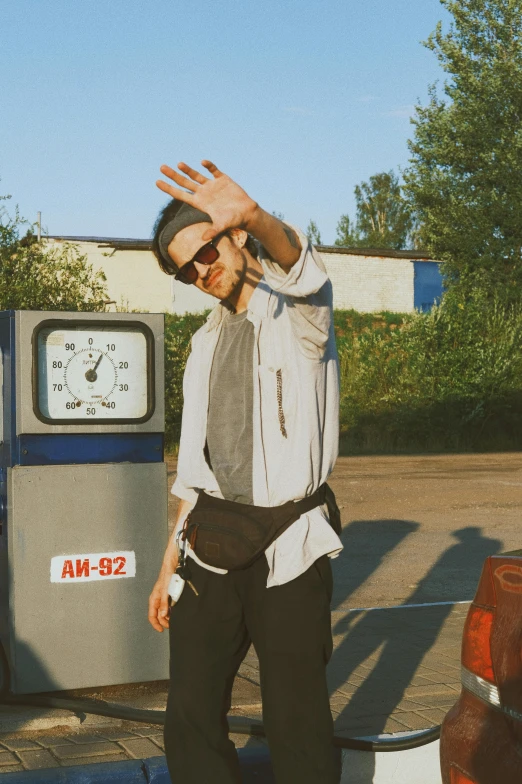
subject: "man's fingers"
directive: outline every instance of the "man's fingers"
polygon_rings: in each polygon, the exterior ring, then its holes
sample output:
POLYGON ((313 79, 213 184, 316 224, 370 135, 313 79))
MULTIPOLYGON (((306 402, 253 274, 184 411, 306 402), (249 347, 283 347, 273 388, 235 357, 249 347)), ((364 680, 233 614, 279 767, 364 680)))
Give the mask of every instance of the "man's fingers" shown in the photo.
POLYGON ((194 192, 197 190, 197 186, 193 180, 189 179, 173 169, 166 165, 160 166, 160 171, 166 176, 182 187, 183 187, 192 192, 194 192))
POLYGON ((149 622, 156 631, 161 632, 164 630, 157 620, 155 615, 150 615, 149 613, 148 618, 149 622))
POLYGON ((217 168, 215 164, 210 161, 205 159, 201 162, 204 167, 216 178, 223 176, 223 173, 217 168))
POLYGON ((200 184, 203 184, 209 180, 200 173, 183 162, 178 163, 178 168, 190 177, 191 179, 200 184))
POLYGON ((187 203, 193 205, 194 201, 194 195, 192 194, 174 187, 167 183, 161 180, 157 180, 156 185, 159 189, 173 197, 173 198, 178 199, 187 203))
POLYGON ((164 600, 160 600, 157 593, 153 593, 149 598, 148 615, 148 619, 153 628, 158 632, 162 632, 164 628, 169 629, 168 616, 169 609, 168 604, 168 597, 164 600))
POLYGON ((163 632, 163 628, 160 624, 158 620, 158 609, 156 605, 152 605, 154 604, 150 600, 149 605, 148 620, 154 629, 159 632, 163 632))
POLYGON ((168 629, 169 627, 169 619, 168 621, 169 611, 168 600, 166 599, 161 602, 157 617, 159 622, 163 628, 168 629))

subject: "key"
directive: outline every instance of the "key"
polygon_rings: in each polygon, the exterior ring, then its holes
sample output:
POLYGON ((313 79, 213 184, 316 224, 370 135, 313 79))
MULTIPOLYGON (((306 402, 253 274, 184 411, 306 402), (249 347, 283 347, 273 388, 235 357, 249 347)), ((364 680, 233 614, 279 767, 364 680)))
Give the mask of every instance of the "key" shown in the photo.
POLYGON ((199 596, 199 593, 190 579, 191 573, 190 568, 187 563, 185 559, 183 559, 178 568, 176 572, 189 586, 196 596, 199 596))

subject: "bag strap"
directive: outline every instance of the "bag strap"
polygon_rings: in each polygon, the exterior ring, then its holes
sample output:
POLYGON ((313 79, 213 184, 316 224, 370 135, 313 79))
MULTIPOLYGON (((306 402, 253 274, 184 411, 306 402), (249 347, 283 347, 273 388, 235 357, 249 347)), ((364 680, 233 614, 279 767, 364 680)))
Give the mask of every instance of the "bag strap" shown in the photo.
POLYGON ((291 502, 296 512, 299 512, 299 516, 311 510, 320 505, 324 504, 326 500, 326 490, 327 486, 326 483, 318 488, 313 494, 296 502, 291 502))

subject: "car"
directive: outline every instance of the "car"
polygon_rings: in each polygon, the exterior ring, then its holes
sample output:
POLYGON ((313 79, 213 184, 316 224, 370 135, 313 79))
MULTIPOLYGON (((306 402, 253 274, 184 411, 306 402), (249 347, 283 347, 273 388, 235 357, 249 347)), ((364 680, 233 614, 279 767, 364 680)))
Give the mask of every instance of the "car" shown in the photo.
POLYGON ((440 740, 440 759, 443 784, 522 784, 522 549, 512 552, 488 557, 485 561, 475 597, 470 606, 463 633, 462 648, 462 689, 460 697, 443 721, 440 740))

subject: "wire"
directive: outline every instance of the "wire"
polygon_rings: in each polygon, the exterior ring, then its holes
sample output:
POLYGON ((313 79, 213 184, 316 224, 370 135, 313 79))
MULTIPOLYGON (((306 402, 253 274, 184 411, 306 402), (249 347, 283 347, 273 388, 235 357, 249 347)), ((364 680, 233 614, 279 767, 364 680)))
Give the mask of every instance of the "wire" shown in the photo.
MULTIPOLYGON (((141 709, 109 703, 95 699, 70 699, 63 697, 57 697, 33 695, 13 695, 5 692, 0 698, 0 703, 15 705, 22 705, 63 709, 78 713, 87 713, 141 723, 165 725, 165 711, 141 709)), ((392 739, 369 740, 338 736, 334 736, 334 745, 339 748, 371 752, 396 752, 416 748, 435 741, 440 737, 440 725, 425 731, 413 733, 392 739)), ((248 717, 228 716, 229 732, 258 737, 266 737, 265 729, 261 721, 248 717)))
MULTIPOLYGON (((33 694, 27 695, 13 695, 7 690, 10 679, 9 665, 2 645, 0 643, 0 704, 58 708, 76 713, 92 714, 136 722, 164 726, 166 711, 142 709, 115 704, 92 698, 72 698, 33 694)), ((369 752, 396 752, 421 747, 437 740, 440 736, 441 725, 428 730, 400 736, 399 738, 371 740, 338 736, 334 736, 334 746, 339 748, 369 752)), ((266 737, 265 729, 261 721, 249 717, 227 716, 230 732, 257 737, 266 737)))

